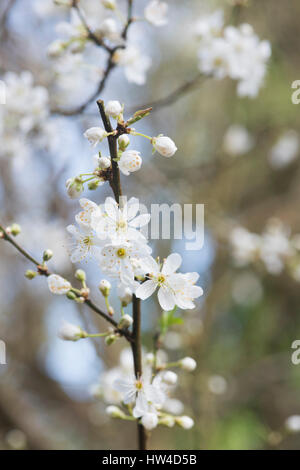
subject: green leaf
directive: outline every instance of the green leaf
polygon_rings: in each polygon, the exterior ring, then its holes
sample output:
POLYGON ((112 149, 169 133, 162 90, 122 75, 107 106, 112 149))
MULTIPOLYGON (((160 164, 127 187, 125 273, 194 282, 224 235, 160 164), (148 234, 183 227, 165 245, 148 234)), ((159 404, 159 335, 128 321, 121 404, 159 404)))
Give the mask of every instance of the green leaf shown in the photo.
POLYGON ((133 117, 128 120, 126 124, 128 126, 129 126, 149 115, 152 109, 151 107, 144 110, 140 110, 134 113, 133 117))
POLYGON ((161 332, 161 335, 165 335, 169 328, 174 325, 178 325, 183 324, 183 319, 175 316, 175 313, 177 309, 176 305, 173 310, 169 311, 163 311, 162 315, 160 319, 159 324, 161 332))

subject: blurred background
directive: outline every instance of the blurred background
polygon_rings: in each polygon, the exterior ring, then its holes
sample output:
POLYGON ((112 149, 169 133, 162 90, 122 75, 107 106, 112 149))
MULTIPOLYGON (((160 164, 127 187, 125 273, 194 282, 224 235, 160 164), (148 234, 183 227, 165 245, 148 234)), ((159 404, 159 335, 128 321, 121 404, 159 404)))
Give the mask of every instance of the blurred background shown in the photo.
MULTIPOLYGON (((250 23, 260 38, 271 41, 272 51, 264 86, 256 99, 238 98, 234 80, 203 79, 168 103, 159 102, 151 115, 135 127, 149 135, 165 134, 175 140, 178 150, 172 160, 151 154, 151 147, 137 137, 133 146, 143 154, 143 168, 138 172, 122 179, 127 197, 136 196, 148 206, 152 203, 205 204, 205 245, 199 252, 186 252, 184 240, 159 240, 151 245, 164 258, 172 249, 184 257, 183 270, 200 272, 200 284, 206 291, 194 310, 184 314, 184 330, 174 327, 165 338, 164 349, 172 361, 187 355, 198 361, 196 372, 182 376, 176 395, 185 405, 185 413, 195 418, 195 427, 189 431, 159 427, 151 436, 150 449, 300 449, 299 420, 287 421, 288 417, 300 415, 300 367, 291 362, 292 342, 300 337, 299 285, 300 279, 300 225, 298 204, 300 199, 299 129, 300 110, 291 100, 293 81, 299 79, 299 27, 300 5, 298 1, 249 0, 247 6, 233 7, 231 1, 171 0, 169 4, 169 24, 158 30, 141 22, 133 25, 129 35, 153 61, 145 85, 139 86, 127 82, 120 68, 114 70, 100 98, 119 100, 131 111, 164 98, 197 75, 197 43, 191 26, 204 13, 222 7, 228 24, 250 23)), ((57 37, 56 24, 69 18, 68 10, 54 5, 51 0, 2 0, 0 7, 0 77, 7 85, 7 105, 0 105, 0 222, 6 226, 16 222, 23 227, 17 241, 36 257, 41 258, 44 249, 49 248, 55 252, 50 268, 71 279, 76 268, 69 262, 66 226, 72 222, 79 209, 78 201, 69 200, 65 190, 65 180, 81 172, 93 169, 92 152, 82 134, 88 127, 101 125, 94 102, 80 115, 62 116, 58 109, 71 109, 83 103, 96 87, 101 71, 86 67, 83 73, 79 66, 54 63, 47 56, 47 46, 57 37), (28 102, 35 108, 35 114, 25 112, 28 102), (24 98, 24 86, 32 90, 24 98)), ((134 449, 135 424, 110 420, 105 414, 105 403, 90 396, 91 388, 109 368, 118 365, 120 352, 126 345, 124 339, 108 349, 101 340, 87 340, 76 343, 64 342, 56 336, 62 319, 95 331, 101 330, 104 322, 85 307, 50 294, 44 278, 26 280, 23 273, 31 267, 8 243, 0 242, 0 338, 7 346, 7 365, 0 365, 0 449, 134 449)), ((145 342, 150 348, 160 310, 155 300, 150 299, 143 306, 143 333, 145 342)), ((87 272, 93 300, 104 308, 97 285, 103 277, 98 265, 82 265, 87 272)), ((85 196, 99 203, 111 192, 109 187, 103 186, 93 192, 86 191, 85 196)), ((82 0, 83 8, 90 9, 98 0, 82 0)), ((136 15, 147 2, 137 2, 136 15)))

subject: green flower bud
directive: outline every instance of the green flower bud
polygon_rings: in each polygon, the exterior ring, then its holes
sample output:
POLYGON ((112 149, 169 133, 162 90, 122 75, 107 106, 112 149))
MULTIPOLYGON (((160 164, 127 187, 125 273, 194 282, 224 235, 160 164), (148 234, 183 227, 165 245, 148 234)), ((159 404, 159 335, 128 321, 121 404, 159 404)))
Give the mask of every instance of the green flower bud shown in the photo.
POLYGON ((85 271, 81 270, 83 269, 80 269, 76 270, 75 274, 75 278, 80 281, 83 282, 87 281, 86 280, 86 275, 85 271))
POLYGON ((66 297, 71 300, 75 300, 77 298, 76 294, 72 291, 71 290, 67 292, 66 297))
POLYGON ((32 270, 27 270, 25 273, 25 277, 30 280, 34 279, 37 276, 37 272, 36 272, 32 270))
POLYGON ((48 261, 53 257, 53 253, 52 250, 48 249, 44 251, 43 254, 43 261, 48 261))
POLYGON ((91 181, 88 185, 88 189, 91 190, 95 190, 97 189, 100 182, 101 181, 97 180, 95 181, 91 181))
POLYGON ((112 334, 110 335, 105 338, 105 342, 107 346, 110 346, 111 345, 116 341, 117 337, 116 335, 112 334))
POLYGON ((21 229, 20 225, 19 225, 15 223, 11 225, 10 230, 10 231, 13 236, 17 236, 19 233, 20 235, 21 229))

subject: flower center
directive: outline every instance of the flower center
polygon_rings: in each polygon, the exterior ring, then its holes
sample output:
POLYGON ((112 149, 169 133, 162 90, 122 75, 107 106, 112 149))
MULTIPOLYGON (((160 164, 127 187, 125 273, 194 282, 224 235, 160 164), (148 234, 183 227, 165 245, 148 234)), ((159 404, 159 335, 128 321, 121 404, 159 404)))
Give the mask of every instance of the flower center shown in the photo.
POLYGON ((89 246, 91 246, 93 244, 92 241, 91 237, 87 236, 83 238, 83 241, 84 245, 89 246))
POLYGON ((117 251, 117 256, 120 258, 124 258, 126 255, 126 250, 123 248, 119 248, 117 251))
POLYGON ((141 391, 143 387, 142 381, 141 380, 137 380, 135 383, 135 388, 136 386, 137 391, 141 391))
POLYGON ((157 278, 157 281, 160 285, 164 283, 166 279, 165 276, 164 277, 161 273, 157 278))
POLYGON ((117 229, 120 230, 125 230, 127 227, 127 223, 123 220, 122 220, 118 222, 117 225, 117 229))

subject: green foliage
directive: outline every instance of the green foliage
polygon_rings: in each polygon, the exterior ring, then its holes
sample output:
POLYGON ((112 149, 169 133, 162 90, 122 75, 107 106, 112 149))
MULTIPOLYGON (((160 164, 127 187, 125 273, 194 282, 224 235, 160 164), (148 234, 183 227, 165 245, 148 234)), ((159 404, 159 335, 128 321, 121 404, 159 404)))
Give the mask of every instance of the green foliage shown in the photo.
POLYGON ((169 328, 175 325, 179 325, 183 324, 183 319, 179 317, 175 316, 175 314, 177 307, 175 306, 173 310, 169 311, 165 311, 163 312, 159 322, 160 329, 161 331, 161 335, 165 335, 169 328))

